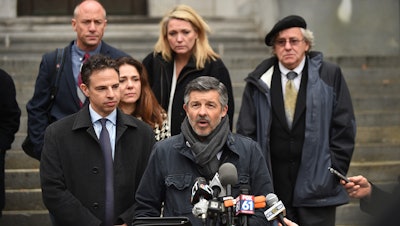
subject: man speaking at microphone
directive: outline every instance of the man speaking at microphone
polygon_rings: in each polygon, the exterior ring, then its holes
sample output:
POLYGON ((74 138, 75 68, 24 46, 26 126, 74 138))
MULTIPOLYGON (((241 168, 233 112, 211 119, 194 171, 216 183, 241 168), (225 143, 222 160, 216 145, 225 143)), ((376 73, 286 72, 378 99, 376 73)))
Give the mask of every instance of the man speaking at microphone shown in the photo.
MULTIPOLYGON (((273 192, 272 182, 266 162, 257 143, 246 137, 232 133, 229 128, 229 119, 227 113, 228 96, 226 87, 217 79, 207 76, 203 76, 195 79, 187 85, 184 96, 184 108, 187 116, 181 126, 181 133, 159 142, 155 145, 146 170, 143 176, 136 194, 137 206, 135 217, 164 217, 183 216, 189 218, 192 225, 203 225, 203 221, 192 214, 193 205, 191 201, 192 187, 198 177, 204 177, 207 181, 211 180, 218 171, 219 167, 224 163, 231 163, 236 167, 238 176, 238 183, 231 185, 233 198, 240 195, 240 187, 245 184, 250 186, 252 195, 263 195, 273 192)), ((254 215, 249 215, 248 220, 250 226, 269 225, 263 213, 264 209, 256 209, 254 215)), ((220 221, 215 225, 221 225, 220 221)))

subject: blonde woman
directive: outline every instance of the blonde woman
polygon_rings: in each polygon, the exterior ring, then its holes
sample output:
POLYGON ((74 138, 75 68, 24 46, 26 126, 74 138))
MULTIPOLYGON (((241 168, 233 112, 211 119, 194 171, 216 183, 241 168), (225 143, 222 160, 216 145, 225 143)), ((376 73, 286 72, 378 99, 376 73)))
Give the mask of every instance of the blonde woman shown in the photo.
POLYGON ((143 62, 148 72, 150 85, 158 101, 168 114, 168 121, 171 128, 171 134, 175 135, 181 132, 181 124, 186 115, 183 108, 183 99, 185 86, 191 81, 196 78, 204 75, 213 76, 220 80, 228 88, 228 115, 230 119, 230 128, 232 128, 232 122, 234 110, 234 103, 230 75, 225 65, 217 53, 215 53, 209 44, 207 35, 210 31, 209 27, 200 15, 199 15, 190 7, 186 5, 178 5, 165 15, 165 17, 161 20, 159 37, 153 52, 147 55, 143 62))

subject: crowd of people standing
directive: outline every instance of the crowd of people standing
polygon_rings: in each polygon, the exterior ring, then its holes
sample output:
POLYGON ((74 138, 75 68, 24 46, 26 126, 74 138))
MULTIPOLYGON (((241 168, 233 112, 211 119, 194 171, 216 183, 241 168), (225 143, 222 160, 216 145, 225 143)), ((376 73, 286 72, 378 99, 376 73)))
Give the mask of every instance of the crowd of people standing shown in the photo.
MULTIPOLYGON (((347 203, 358 188, 355 177, 347 185, 328 171, 329 166, 344 174, 348 172, 355 144, 356 122, 350 93, 340 67, 324 60, 322 53, 312 50, 315 37, 304 19, 297 15, 286 16, 277 22, 265 37, 265 43, 273 52, 244 78, 245 86, 236 126, 237 134, 233 132, 234 100, 231 76, 221 57, 213 49, 208 41, 209 26, 195 10, 187 5, 179 5, 169 10, 159 23, 159 35, 153 50, 141 61, 102 40, 107 24, 106 10, 97 0, 85 0, 76 6, 70 23, 77 37, 64 47, 60 65, 58 50, 43 54, 33 95, 26 106, 28 117, 28 133, 34 157, 40 161, 40 177, 43 199, 53 226, 66 225, 131 225, 136 217, 163 217, 187 216, 193 226, 205 223, 192 214, 193 204, 190 199, 196 178, 202 177, 211 182, 223 163, 232 163, 237 169, 238 179, 231 192, 231 196, 239 196, 242 186, 250 186, 254 195, 277 194, 286 207, 286 219, 276 223, 290 225, 315 226, 320 225, 335 226, 336 207, 347 203)), ((8 130, 7 141, 0 135, 0 149, 2 156, 4 183, 4 156, 18 129, 20 111, 17 104, 11 114, 16 117, 0 124, 1 132, 8 130), (3 125, 11 126, 3 130, 3 125)), ((249 225, 274 225, 263 216, 264 207, 248 218, 249 225)), ((0 202, 0 207, 4 207, 4 184, 0 184, 0 202)), ((10 90, 10 97, 15 97, 15 90, 10 90)))

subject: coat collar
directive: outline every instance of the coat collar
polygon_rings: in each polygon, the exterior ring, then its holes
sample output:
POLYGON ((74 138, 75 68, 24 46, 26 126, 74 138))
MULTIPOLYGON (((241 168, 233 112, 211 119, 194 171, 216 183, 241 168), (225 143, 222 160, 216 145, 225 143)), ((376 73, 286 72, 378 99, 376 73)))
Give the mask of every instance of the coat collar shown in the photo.
MULTIPOLYGON (((77 130, 86 129, 86 130, 93 138, 97 140, 97 136, 94 130, 89 111, 89 105, 86 105, 86 106, 76 113, 76 117, 73 123, 72 130, 77 130)), ((136 122, 134 117, 123 113, 117 108, 116 134, 116 141, 117 143, 124 133, 129 127, 133 127, 136 128, 138 127, 137 122, 136 122)))
MULTIPOLYGON (((90 116, 89 109, 89 105, 86 105, 86 106, 76 113, 76 117, 73 125, 72 130, 79 130, 79 129, 92 127, 91 117, 90 116)), ((117 128, 121 126, 124 127, 138 127, 137 123, 135 121, 132 116, 127 115, 123 113, 117 108, 117 128)))

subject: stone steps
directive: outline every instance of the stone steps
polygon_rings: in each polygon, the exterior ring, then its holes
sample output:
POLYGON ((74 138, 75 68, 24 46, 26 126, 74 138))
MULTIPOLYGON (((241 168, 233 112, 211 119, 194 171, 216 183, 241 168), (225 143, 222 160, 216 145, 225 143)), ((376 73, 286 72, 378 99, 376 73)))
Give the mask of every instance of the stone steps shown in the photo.
MULTIPOLYGON (((4 46, 0 46, 3 57, 14 58, 18 57, 20 53, 25 53, 25 57, 36 58, 44 53, 65 45, 71 41, 75 36, 70 25, 70 19, 66 18, 53 18, 49 19, 54 24, 47 24, 43 19, 34 18, 29 22, 21 19, 17 22, 4 25, 0 24, 0 41, 3 40, 4 46)), ((126 18, 128 19, 115 19, 120 23, 112 23, 113 19, 110 18, 104 37, 104 40, 116 47, 122 49, 136 58, 141 59, 150 52, 158 37, 158 23, 143 23, 139 20, 142 23, 137 23, 138 19, 126 18)), ((246 50, 246 47, 254 46, 248 49, 249 53, 259 46, 260 40, 258 35, 255 31, 255 25, 250 19, 231 19, 227 20, 215 18, 211 18, 209 24, 212 29, 211 33, 209 34, 210 42, 217 51, 222 54, 229 49, 236 50, 236 54, 246 50), (258 45, 252 45, 255 41, 258 45), (238 43, 240 44, 238 49, 238 43)))
POLYGON ((22 226, 50 226, 52 225, 50 221, 49 215, 47 210, 21 210, 17 211, 3 211, 3 215, 0 219, 0 224, 3 226, 17 226, 15 225, 22 226))
MULTIPOLYGON (((37 192, 40 187, 39 171, 36 167, 31 169, 6 169, 7 176, 5 177, 7 193, 7 206, 6 210, 17 210, 21 208, 26 209, 30 205, 36 205, 34 201, 39 199, 30 199, 30 197, 25 197, 26 191, 37 192)), ((400 172, 400 160, 392 161, 384 160, 386 161, 362 162, 352 162, 348 175, 350 176, 364 174, 368 173, 371 181, 379 181, 379 183, 388 183, 393 182, 394 177, 400 172)), ((39 191, 39 195, 41 195, 39 191)))
MULTIPOLYGON (((391 103, 397 103, 400 96, 396 95, 392 95, 400 88, 400 76, 398 72, 394 73, 395 68, 385 68, 380 70, 379 74, 377 76, 375 70, 372 71, 361 80, 346 71, 347 70, 351 71, 353 69, 345 69, 344 72, 353 99, 353 103, 356 111, 371 111, 372 109, 385 110, 385 109, 396 110, 400 109, 400 105, 394 105, 391 103)), ((32 60, 21 59, 17 60, 9 59, 0 59, 0 65, 14 77, 17 87, 17 97, 22 103, 22 104, 30 98, 33 92, 34 84, 39 65, 40 59, 32 60), (24 68, 20 66, 24 64, 24 68)), ((229 69, 232 77, 232 82, 235 89, 234 94, 240 98, 245 85, 244 79, 251 70, 252 62, 260 62, 263 58, 261 56, 250 59, 246 58, 239 62, 245 64, 239 69, 236 67, 237 57, 230 57, 226 56, 224 59, 225 63, 229 69)))

